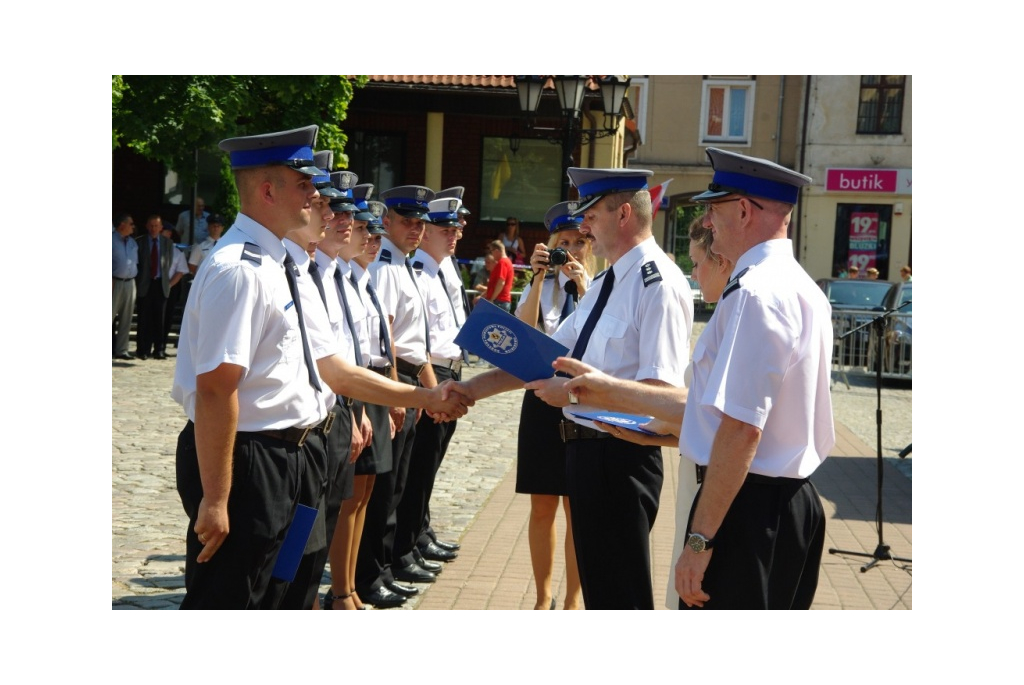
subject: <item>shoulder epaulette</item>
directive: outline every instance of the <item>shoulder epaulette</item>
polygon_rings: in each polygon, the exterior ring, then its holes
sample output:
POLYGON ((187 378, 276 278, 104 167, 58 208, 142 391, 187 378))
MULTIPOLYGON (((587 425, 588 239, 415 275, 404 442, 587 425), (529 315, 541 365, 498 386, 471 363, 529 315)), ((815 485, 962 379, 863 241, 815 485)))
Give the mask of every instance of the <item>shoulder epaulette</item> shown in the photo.
POLYGON ((642 264, 641 271, 644 287, 647 287, 652 284, 664 280, 658 269, 657 264, 653 261, 642 264))
POLYGON ((422 272, 424 265, 425 264, 421 261, 415 261, 412 265, 418 274, 422 272))
POLYGON ((734 291, 739 289, 741 285, 740 282, 741 277, 749 270, 748 266, 732 277, 730 279, 725 288, 721 297, 723 300, 734 291))
POLYGON ((259 245, 251 242, 245 242, 243 248, 241 258, 249 261, 258 266, 261 265, 263 252, 259 245))
POLYGON ((385 248, 380 249, 379 261, 390 264, 392 261, 392 256, 390 250, 385 248))

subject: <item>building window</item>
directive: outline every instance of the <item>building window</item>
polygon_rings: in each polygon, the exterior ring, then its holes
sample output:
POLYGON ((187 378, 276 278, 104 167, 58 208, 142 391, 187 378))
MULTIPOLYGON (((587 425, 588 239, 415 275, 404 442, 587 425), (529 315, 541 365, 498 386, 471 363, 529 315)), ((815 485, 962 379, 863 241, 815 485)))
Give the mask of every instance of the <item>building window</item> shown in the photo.
POLYGON ((866 275, 867 268, 877 268, 883 281, 889 277, 890 247, 890 230, 892 223, 893 205, 847 204, 839 203, 837 207, 836 216, 833 261, 833 274, 837 275, 851 266, 858 266, 862 278, 866 275))
POLYGON ((542 223, 547 210, 561 199, 562 179, 564 172, 561 167, 562 146, 535 139, 519 139, 519 149, 514 153, 510 150, 508 137, 484 137, 482 146, 483 156, 482 164, 480 221, 503 221, 506 217, 515 216, 523 222, 542 223))
POLYGON ((374 183, 374 197, 381 192, 404 184, 404 136, 395 134, 379 134, 357 131, 349 134, 345 150, 349 160, 348 168, 358 176, 360 183, 374 183))
POLYGON ((730 80, 706 79, 703 83, 703 89, 701 117, 701 144, 720 143, 749 144, 751 139, 755 82, 751 80, 734 81, 730 80))
POLYGON ((901 130, 905 81, 906 76, 886 76, 875 75, 861 77, 857 130, 857 134, 900 134, 901 130))

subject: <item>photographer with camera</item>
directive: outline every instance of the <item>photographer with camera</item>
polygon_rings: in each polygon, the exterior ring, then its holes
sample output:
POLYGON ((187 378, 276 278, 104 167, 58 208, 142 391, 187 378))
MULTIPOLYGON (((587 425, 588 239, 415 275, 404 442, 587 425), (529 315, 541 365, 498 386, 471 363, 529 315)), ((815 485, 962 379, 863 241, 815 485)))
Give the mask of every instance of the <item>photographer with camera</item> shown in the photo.
MULTIPOLYGON (((565 511, 566 525, 565 554, 567 570, 565 609, 576 609, 580 607, 581 589, 573 542, 566 478, 565 448, 559 430, 563 411, 540 400, 533 391, 526 391, 522 405, 518 446, 516 492, 531 495, 529 538, 531 558, 537 591, 536 609, 553 609, 552 580, 556 540, 555 521, 561 499, 565 511)), ((551 336, 590 286, 594 262, 590 242, 578 229, 583 217, 571 218, 570 207, 578 202, 561 202, 552 207, 545 216, 545 224, 550 233, 548 244, 537 244, 530 260, 534 273, 531 283, 525 287, 514 315, 551 336)))

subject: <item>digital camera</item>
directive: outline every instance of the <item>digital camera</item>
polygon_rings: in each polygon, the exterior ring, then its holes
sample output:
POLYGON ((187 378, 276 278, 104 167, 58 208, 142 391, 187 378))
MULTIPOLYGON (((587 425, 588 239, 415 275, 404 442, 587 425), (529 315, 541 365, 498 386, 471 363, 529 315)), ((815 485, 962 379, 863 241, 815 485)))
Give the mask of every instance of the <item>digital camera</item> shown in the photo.
POLYGON ((556 248, 549 253, 549 264, 552 266, 560 266, 566 264, 569 260, 569 253, 563 248, 556 248))

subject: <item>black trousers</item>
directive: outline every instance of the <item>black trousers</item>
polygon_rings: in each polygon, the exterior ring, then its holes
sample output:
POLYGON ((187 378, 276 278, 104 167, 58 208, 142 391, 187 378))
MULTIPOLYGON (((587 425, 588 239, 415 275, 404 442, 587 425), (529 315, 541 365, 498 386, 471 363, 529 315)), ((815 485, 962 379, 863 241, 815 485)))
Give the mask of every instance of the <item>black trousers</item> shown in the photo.
MULTIPOLYGON (((352 468, 349 462, 352 426, 350 409, 338 403, 331 409, 335 417, 331 432, 322 439, 325 447, 325 472, 324 485, 318 508, 318 519, 323 517, 324 539, 315 541, 312 536, 301 561, 294 580, 288 587, 280 604, 281 609, 310 609, 313 605, 321 584, 332 538, 346 490, 345 481, 346 473, 350 484, 352 468)), ((347 491, 351 495, 351 486, 347 491)))
POLYGON ((164 328, 165 307, 167 301, 164 295, 160 279, 153 279, 145 296, 137 298, 137 353, 144 355, 150 355, 164 350, 166 343, 166 332, 164 328))
POLYGON ((194 530, 203 493, 197 458, 194 425, 190 420, 179 435, 176 456, 176 485, 184 509, 189 519, 186 535, 185 595, 181 609, 252 609, 264 607, 276 558, 300 497, 304 479, 309 477, 306 452, 297 445, 254 433, 236 433, 233 455, 231 490, 228 505, 230 531, 223 544, 209 561, 199 565, 196 560, 203 547, 194 530))
MULTIPOLYGON (((393 554, 400 568, 416 562, 414 551, 421 538, 429 539, 426 532, 429 519, 429 503, 436 476, 456 427, 457 422, 437 423, 424 412, 416 426, 404 493, 396 511, 396 525, 393 554)), ((451 379, 458 381, 460 376, 442 367, 435 366, 434 370, 438 383, 451 379)))
MULTIPOLYGON (((355 585, 359 595, 368 595, 385 583, 394 582, 391 570, 397 507, 404 493, 415 432, 415 409, 408 409, 403 426, 391 442, 393 467, 391 471, 377 475, 372 493, 366 508, 364 527, 357 559, 355 585)), ((399 380, 410 385, 416 385, 411 377, 398 373, 399 380)))
MULTIPOLYGON (((809 480, 778 478, 749 475, 737 494, 715 537, 712 555, 702 582, 702 589, 712 598, 705 603, 704 609, 809 609, 816 591, 825 535, 825 518, 819 495, 809 480)), ((688 530, 701 495, 702 489, 696 495, 690 514, 688 530)), ((700 608, 686 606, 680 599, 679 609, 700 608)))
POLYGON ((574 541, 585 609, 653 609, 649 534, 657 515, 663 479, 663 465, 660 447, 640 446, 614 438, 570 441, 566 446, 566 472, 574 541))

